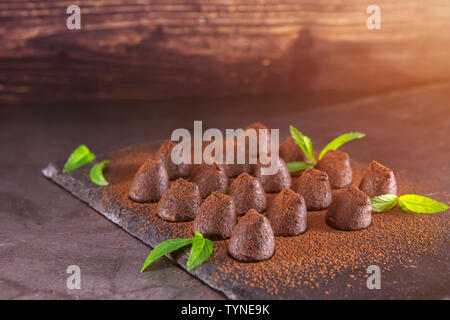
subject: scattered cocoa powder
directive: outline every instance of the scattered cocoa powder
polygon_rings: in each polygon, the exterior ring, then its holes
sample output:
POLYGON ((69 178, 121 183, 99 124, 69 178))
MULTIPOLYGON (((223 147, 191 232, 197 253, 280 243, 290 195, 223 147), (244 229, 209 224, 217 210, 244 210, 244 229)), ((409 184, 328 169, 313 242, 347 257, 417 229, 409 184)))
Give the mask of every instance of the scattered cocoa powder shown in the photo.
MULTIPOLYGON (((301 287, 315 288, 327 296, 334 293, 327 285, 339 275, 350 274, 350 280, 367 276, 361 273, 362 268, 366 268, 369 264, 377 264, 385 272, 389 272, 396 265, 409 265, 415 263, 422 254, 431 254, 437 250, 440 243, 447 241, 449 226, 448 212, 435 215, 403 214, 396 208, 389 212, 372 214, 372 226, 366 229, 352 232, 335 230, 325 223, 325 211, 307 212, 307 230, 304 234, 293 237, 275 237, 275 253, 269 260, 255 263, 241 263, 231 258, 227 252, 228 240, 214 241, 214 253, 208 262, 210 266, 199 276, 219 286, 232 286, 245 284, 253 290, 262 290, 271 295, 287 292, 290 288, 301 287)), ((115 212, 119 215, 131 215, 141 221, 139 233, 146 234, 150 233, 158 242, 172 238, 191 237, 192 222, 169 223, 158 218, 155 211, 157 203, 135 203, 128 198, 128 190, 132 177, 144 160, 151 156, 155 149, 148 146, 141 146, 110 155, 111 161, 105 174, 106 179, 111 182, 109 186, 96 189, 95 196, 102 198, 102 204, 111 212, 115 212)), ((419 185, 409 179, 410 174, 399 172, 397 176, 399 194, 414 193, 427 195, 432 190, 440 189, 426 182, 419 185)), ((357 185, 361 179, 364 170, 368 164, 352 161, 353 183, 357 185)), ((274 195, 266 194, 269 204, 274 195)))

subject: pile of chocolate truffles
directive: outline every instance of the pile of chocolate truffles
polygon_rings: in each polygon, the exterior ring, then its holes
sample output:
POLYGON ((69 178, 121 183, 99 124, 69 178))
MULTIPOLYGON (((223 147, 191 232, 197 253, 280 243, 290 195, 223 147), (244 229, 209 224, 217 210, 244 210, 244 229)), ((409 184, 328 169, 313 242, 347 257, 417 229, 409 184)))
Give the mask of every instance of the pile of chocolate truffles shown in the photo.
MULTIPOLYGON (((262 175, 262 169, 266 166, 260 163, 252 164, 183 164, 177 165, 172 162, 170 155, 176 144, 170 141, 165 141, 152 159, 147 160, 136 173, 129 189, 129 199, 138 202, 157 202, 156 214, 161 219, 172 222, 193 221, 192 232, 197 231, 210 240, 228 240, 228 251, 230 256, 240 261, 251 262, 260 261, 271 258, 275 251, 275 236, 289 237, 298 236, 307 231, 307 211, 327 210, 325 220, 330 227, 340 230, 353 231, 370 227, 372 210, 370 197, 389 193, 397 194, 397 187, 395 177, 392 170, 375 161, 368 166, 358 187, 352 184, 352 171, 348 154, 338 150, 329 150, 314 168, 309 168, 294 178, 287 169, 286 162, 308 160, 290 136, 280 146, 278 162, 278 171, 272 175, 262 175), (267 193, 273 194, 268 202, 267 193)), ((259 130, 268 128, 258 122, 248 126, 245 130, 252 129, 259 130)), ((268 129, 267 150, 270 150, 270 133, 268 129)))

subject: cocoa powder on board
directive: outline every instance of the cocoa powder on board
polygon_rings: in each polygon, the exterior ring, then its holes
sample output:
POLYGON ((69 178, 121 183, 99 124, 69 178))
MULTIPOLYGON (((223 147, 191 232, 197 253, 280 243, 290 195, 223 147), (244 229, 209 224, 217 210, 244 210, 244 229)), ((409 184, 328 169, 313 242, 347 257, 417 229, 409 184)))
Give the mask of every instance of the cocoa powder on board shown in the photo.
MULTIPOLYGON (((244 284, 256 290, 262 290, 273 296, 296 287, 316 288, 326 295, 331 293, 327 285, 342 273, 350 274, 349 287, 355 277, 363 277, 362 271, 370 264, 379 265, 383 272, 388 272, 398 265, 413 265, 422 254, 433 254, 441 241, 448 241, 449 220, 446 213, 429 215, 402 213, 398 207, 387 213, 372 213, 372 224, 369 228, 358 231, 342 231, 331 228, 325 222, 325 211, 307 212, 307 231, 299 236, 291 237, 275 237, 275 253, 269 260, 253 263, 242 263, 231 258, 227 252, 228 240, 214 241, 214 251, 208 263, 217 265, 214 273, 209 272, 206 276, 215 279, 219 285, 226 281, 232 286, 236 284, 244 284)), ((132 178, 139 167, 145 160, 152 157, 155 148, 141 146, 113 155, 110 163, 105 171, 105 178, 111 182, 109 186, 96 189, 96 196, 102 198, 106 206, 112 203, 121 208, 121 214, 134 215, 143 222, 139 232, 146 232, 150 226, 159 230, 151 235, 159 242, 172 238, 192 237, 192 221, 175 223, 162 220, 156 216, 156 203, 135 203, 128 198, 128 191, 132 178)), ((433 186, 426 183, 417 184, 410 180, 407 173, 399 172, 397 176, 399 194, 414 193, 426 195, 433 186)), ((351 163, 353 171, 353 184, 358 185, 368 163, 360 163, 352 158, 351 163)), ((276 194, 266 194, 269 206, 276 194)))

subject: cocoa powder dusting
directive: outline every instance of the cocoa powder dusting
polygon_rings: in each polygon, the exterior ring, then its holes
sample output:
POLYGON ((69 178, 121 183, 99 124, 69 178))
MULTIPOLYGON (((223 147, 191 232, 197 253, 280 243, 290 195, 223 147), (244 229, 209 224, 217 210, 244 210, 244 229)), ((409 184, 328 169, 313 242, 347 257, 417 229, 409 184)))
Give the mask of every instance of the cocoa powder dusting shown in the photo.
MULTIPOLYGON (((231 258, 227 252, 228 240, 214 241, 214 253, 207 263, 214 265, 204 276, 220 286, 228 282, 228 288, 242 283, 258 290, 263 290, 272 296, 296 287, 316 288, 326 295, 331 293, 326 285, 340 274, 347 273, 354 277, 364 278, 363 271, 371 264, 376 264, 385 272, 389 272, 395 265, 413 265, 419 256, 425 253, 433 253, 441 241, 446 241, 449 220, 446 213, 430 215, 410 214, 401 213, 399 208, 396 208, 387 213, 373 213, 371 226, 367 229, 356 231, 339 231, 328 226, 325 221, 325 211, 307 212, 307 231, 299 236, 291 237, 275 237, 275 253, 269 260, 255 263, 242 263, 231 258)), ((106 179, 111 182, 109 186, 96 189, 96 196, 101 197, 106 208, 116 210, 119 215, 134 215, 143 221, 138 232, 149 233, 160 242, 171 238, 192 237, 192 221, 175 223, 164 221, 156 216, 155 210, 157 203, 137 203, 128 199, 128 191, 132 177, 143 161, 152 156, 154 150, 148 146, 141 146, 111 155, 111 161, 105 173, 106 179)), ((415 184, 402 172, 397 175, 399 194, 412 193, 427 194, 426 186, 415 184)), ((358 186, 367 163, 358 163, 352 159, 353 183, 358 186)), ((276 195, 267 194, 268 206, 276 195)), ((348 283, 352 287, 351 276, 348 283)))

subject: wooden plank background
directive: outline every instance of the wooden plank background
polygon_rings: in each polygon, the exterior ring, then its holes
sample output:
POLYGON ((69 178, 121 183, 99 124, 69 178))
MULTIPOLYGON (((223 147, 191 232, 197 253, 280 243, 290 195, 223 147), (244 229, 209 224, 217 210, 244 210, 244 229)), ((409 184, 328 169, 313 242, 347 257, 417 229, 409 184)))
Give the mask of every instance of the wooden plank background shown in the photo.
POLYGON ((375 92, 450 79, 450 0, 369 0, 124 0, 42 0, 36 1, 0 0, 0 102, 99 100, 158 99, 185 97, 211 97, 262 94, 296 94, 308 90, 342 90, 375 92), (366 26, 366 7, 377 3, 381 9, 382 30, 368 30, 366 26), (67 30, 66 25, 66 7, 77 3, 81 8, 81 30, 67 30))

